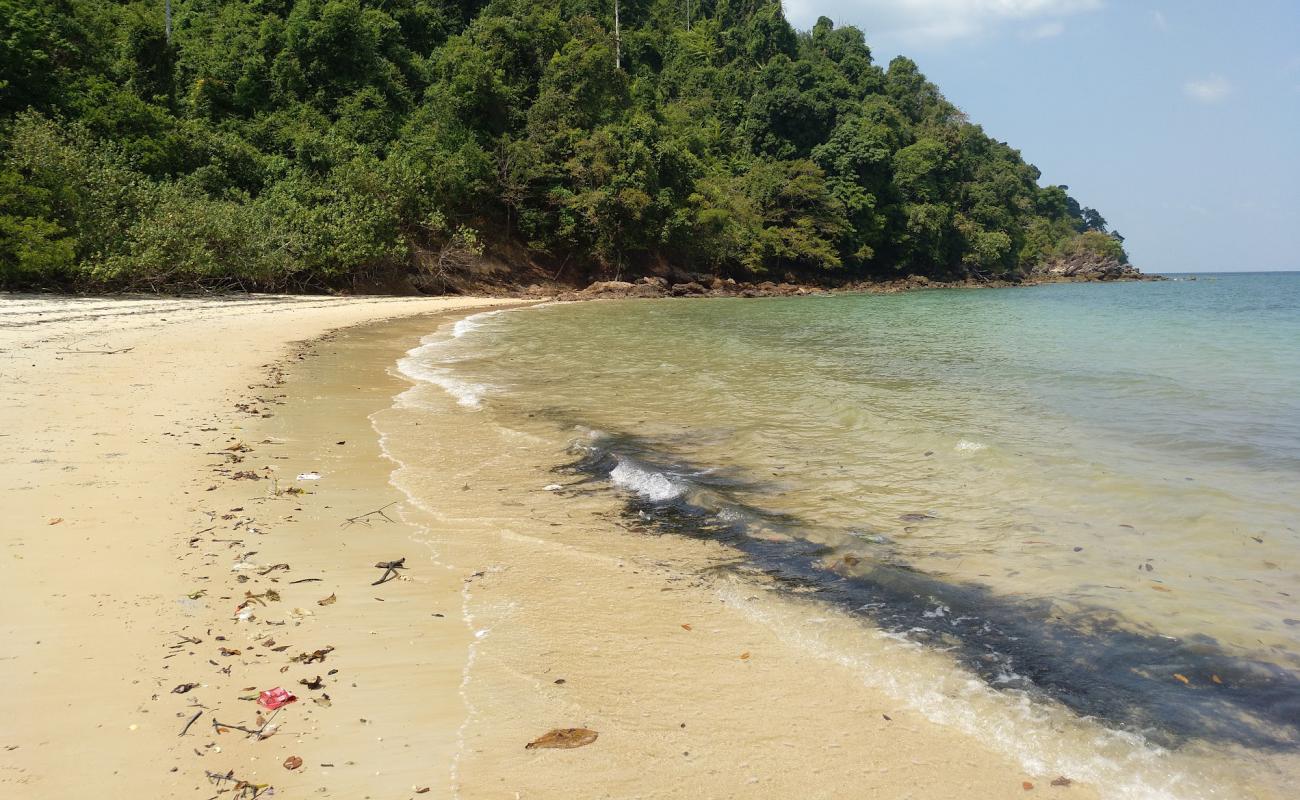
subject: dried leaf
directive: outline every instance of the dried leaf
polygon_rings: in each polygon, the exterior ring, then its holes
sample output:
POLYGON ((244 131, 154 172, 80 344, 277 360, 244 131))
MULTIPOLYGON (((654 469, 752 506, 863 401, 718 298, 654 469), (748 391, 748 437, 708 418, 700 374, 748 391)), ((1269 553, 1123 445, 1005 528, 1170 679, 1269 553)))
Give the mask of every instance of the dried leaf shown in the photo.
POLYGON ((687 631, 689 631, 693 630, 692 626, 687 623, 683 623, 685 624, 681 624, 681 628, 687 631))
POLYGON ((332 593, 331 595, 325 598, 318 600, 317 604, 321 606, 326 606, 331 605, 335 603, 337 599, 336 594, 332 593))
POLYGON ((566 729, 554 729, 525 745, 525 749, 537 749, 541 748, 554 749, 571 749, 588 745, 596 741, 598 735, 596 731, 584 728, 570 728, 566 729))
POLYGON ((61 517, 56 517, 50 519, 47 524, 51 526, 60 524, 65 520, 61 517))
POLYGON ((1051 785, 1054 786, 1068 787, 1073 783, 1072 779, 1060 775, 1059 777, 1051 781, 1051 785))
POLYGON ((747 650, 739 656, 740 660, 748 660, 751 654, 747 650))
POLYGON ((1034 783, 1027 781, 1022 781, 1022 788, 1027 791, 1034 789, 1034 783))
POLYGON ((415 790, 415 794, 422 794, 430 792, 430 787, 420 787, 415 790))
POLYGON ((1173 676, 1176 679, 1186 685, 1190 684, 1189 679, 1185 676, 1178 673, 1174 673, 1173 676))
POLYGON ((220 654, 227 657, 236 656, 241 654, 241 650, 222 647, 219 650, 220 654))
POLYGON ((181 694, 187 693, 200 685, 197 683, 184 683, 173 688, 172 693, 181 694))
POLYGON ((1211 674, 1211 680, 1216 684, 1222 685, 1223 683, 1222 679, 1216 674, 1211 674))
POLYGON ((298 769, 302 766, 303 762, 301 758, 295 755, 290 755, 283 763, 284 768, 287 770, 294 770, 298 769))
POLYGON ((323 679, 319 675, 312 679, 300 679, 299 683, 305 686, 310 690, 320 690, 323 686, 323 679))
POLYGON ((313 698, 313 702, 321 706, 326 707, 332 706, 332 701, 328 694, 323 694, 319 697, 313 698))

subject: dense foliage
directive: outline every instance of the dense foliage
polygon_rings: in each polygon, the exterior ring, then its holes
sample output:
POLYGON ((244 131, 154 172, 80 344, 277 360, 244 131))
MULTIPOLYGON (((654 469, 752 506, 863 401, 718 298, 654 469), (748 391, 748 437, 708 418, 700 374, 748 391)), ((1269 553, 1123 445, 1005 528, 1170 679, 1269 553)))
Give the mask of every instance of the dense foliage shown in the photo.
POLYGON ((878 67, 860 31, 821 19, 809 33, 792 30, 775 0, 622 0, 616 38, 613 0, 174 0, 171 41, 164 31, 163 0, 0 0, 0 285, 312 287, 424 268, 467 241, 593 275, 634 274, 659 264, 734 276, 794 272, 846 279, 915 273, 935 277, 1015 277, 1047 259, 1098 246, 1124 252, 1097 212, 1079 207, 1062 186, 1038 187, 1039 171, 971 123, 904 57, 878 67))

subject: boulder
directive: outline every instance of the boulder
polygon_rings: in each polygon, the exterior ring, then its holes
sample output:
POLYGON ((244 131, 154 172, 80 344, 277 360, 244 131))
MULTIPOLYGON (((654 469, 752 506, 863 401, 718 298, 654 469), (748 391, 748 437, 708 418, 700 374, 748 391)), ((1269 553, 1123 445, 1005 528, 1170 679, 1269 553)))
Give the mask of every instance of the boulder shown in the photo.
POLYGON ((692 281, 684 283, 679 283, 672 286, 670 291, 672 295, 676 297, 702 295, 707 294, 708 290, 697 282, 692 281))

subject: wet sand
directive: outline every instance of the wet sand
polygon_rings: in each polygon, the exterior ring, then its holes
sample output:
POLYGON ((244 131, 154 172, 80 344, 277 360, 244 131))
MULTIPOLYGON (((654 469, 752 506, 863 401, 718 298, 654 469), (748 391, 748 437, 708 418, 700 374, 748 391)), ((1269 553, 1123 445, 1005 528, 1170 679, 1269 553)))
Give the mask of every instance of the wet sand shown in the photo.
POLYGON ((476 300, 297 300, 226 302, 50 301, 44 317, 0 305, 0 444, 0 486, 7 511, 0 574, 5 650, 0 659, 0 793, 7 797, 211 797, 234 782, 212 782, 207 773, 273 786, 280 797, 950 797, 1093 796, 1088 786, 1059 787, 954 726, 935 724, 862 679, 861 666, 817 656, 754 612, 757 587, 707 578, 707 566, 733 557, 720 545, 612 530, 599 498, 579 503, 525 482, 553 456, 526 439, 442 426, 426 435, 391 405, 409 384, 389 372, 398 357, 446 319, 437 315, 327 332, 381 318, 486 305, 476 300), (524 744, 557 726, 598 730, 597 742, 576 750, 524 750, 524 744), (247 698, 277 685, 300 698, 272 716, 247 698), (406 558, 399 578, 379 585, 376 563, 406 558), (376 428, 402 438, 382 448, 376 428))

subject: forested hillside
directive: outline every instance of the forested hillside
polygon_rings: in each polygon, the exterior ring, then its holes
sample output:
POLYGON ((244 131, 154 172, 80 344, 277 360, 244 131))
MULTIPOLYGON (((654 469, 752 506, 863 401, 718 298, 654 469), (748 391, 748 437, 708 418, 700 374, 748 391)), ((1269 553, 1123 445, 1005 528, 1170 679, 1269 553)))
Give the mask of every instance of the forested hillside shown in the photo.
POLYGON ((173 0, 169 41, 162 0, 0 0, 0 286, 310 289, 410 276, 428 287, 485 255, 582 278, 632 276, 667 267, 741 278, 786 275, 842 281, 916 274, 937 278, 1016 278, 1046 260, 1080 252, 1125 262, 1122 241, 1093 209, 1081 209, 1062 186, 1038 186, 1039 171, 969 121, 905 57, 877 66, 861 31, 822 19, 809 33, 792 30, 776 0, 621 0, 616 34, 614 0, 173 0))

